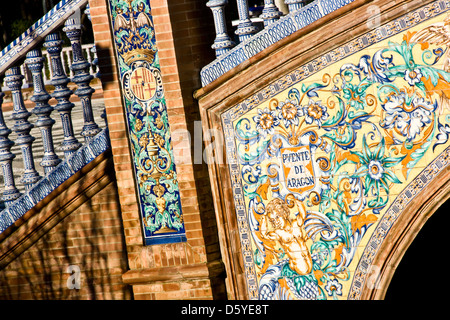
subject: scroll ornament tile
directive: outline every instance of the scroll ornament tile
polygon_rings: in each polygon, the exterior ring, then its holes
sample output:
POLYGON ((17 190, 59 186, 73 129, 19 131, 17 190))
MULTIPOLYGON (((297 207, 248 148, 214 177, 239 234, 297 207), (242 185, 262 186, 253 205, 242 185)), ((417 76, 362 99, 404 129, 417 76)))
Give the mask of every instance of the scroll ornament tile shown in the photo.
MULTIPOLYGON (((420 172, 449 147, 450 74, 447 42, 450 20, 445 14, 440 14, 336 62, 285 89, 272 93, 270 97, 250 107, 240 104, 222 113, 229 165, 235 198, 236 211, 239 223, 249 296, 256 299, 345 299, 348 295, 359 260, 374 230, 398 195, 420 177, 420 172)), ((369 242, 375 246, 389 233, 385 231, 369 242)), ((265 87, 259 92, 267 92, 265 87)))
POLYGON ((186 241, 176 170, 173 155, 167 111, 159 63, 158 52, 155 42, 154 31, 149 1, 123 0, 110 0, 111 20, 114 34, 115 46, 118 54, 120 77, 126 110, 127 122, 140 207, 145 244, 156 244, 186 241))

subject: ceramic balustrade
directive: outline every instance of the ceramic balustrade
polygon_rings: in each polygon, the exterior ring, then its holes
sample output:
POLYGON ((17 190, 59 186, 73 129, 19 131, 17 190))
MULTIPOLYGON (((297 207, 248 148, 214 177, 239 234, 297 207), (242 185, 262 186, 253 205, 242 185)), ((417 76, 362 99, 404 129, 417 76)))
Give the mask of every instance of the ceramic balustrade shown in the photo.
POLYGON ((89 71, 91 64, 85 58, 81 49, 81 26, 76 19, 68 19, 65 23, 64 31, 70 40, 72 48, 73 60, 71 68, 74 73, 72 81, 78 85, 78 86, 74 93, 79 97, 82 103, 83 110, 84 124, 81 135, 84 137, 86 142, 90 140, 101 131, 94 119, 91 102, 92 94, 96 91, 89 84, 93 78, 89 71))
POLYGON ((3 102, 4 93, 0 91, 0 164, 1 164, 4 181, 4 190, 2 198, 6 205, 15 200, 21 195, 15 184, 12 162, 16 156, 11 152, 11 148, 15 143, 8 138, 12 131, 6 126, 3 114, 2 106, 3 102))
MULTIPOLYGON (((79 12, 87 4, 87 0, 63 0, 50 12, 65 19, 63 31, 70 40, 70 47, 64 47, 59 31, 62 21, 55 23, 53 27, 36 36, 34 45, 28 47, 20 53, 21 57, 15 57, 13 62, 7 58, 9 52, 16 52, 15 45, 25 47, 18 39, 0 53, 0 75, 4 75, 4 83, 0 92, 0 163, 2 170, 3 189, 0 205, 4 208, 1 212, 0 232, 64 181, 109 147, 107 129, 100 128, 95 121, 91 95, 96 91, 91 86, 91 81, 99 76, 95 46, 91 44, 83 45, 81 41, 81 26, 79 18, 79 12), (72 119, 72 112, 75 105, 71 100, 75 95, 81 103, 84 124, 82 128, 75 128, 72 119), (55 147, 54 134, 64 137, 61 145, 55 147), (65 15, 66 7, 78 14, 70 16, 65 15), (34 143, 37 139, 40 143, 38 151, 34 150, 34 143), (79 142, 75 135, 84 137, 83 143, 79 142), (54 111, 60 115, 54 120, 54 111), (56 120, 61 124, 54 127, 56 120), (62 152, 64 156, 58 155, 57 151, 62 152), (68 86, 75 87, 74 91, 68 86), (36 130, 41 133, 36 135, 36 130)), ((53 20, 52 15, 46 15, 43 19, 53 20)), ((39 25, 33 25, 32 30, 39 30, 39 25)), ((32 33, 27 31, 22 38, 32 33)), ((84 13, 89 16, 89 8, 84 13)))
POLYGON ((45 87, 42 74, 42 70, 44 65, 44 60, 40 49, 34 49, 27 53, 25 62, 32 74, 33 80, 34 95, 29 99, 34 102, 35 102, 36 106, 32 111, 38 118, 34 125, 40 129, 42 137, 44 149, 44 155, 40 165, 43 167, 46 174, 50 172, 55 166, 61 162, 54 150, 52 131, 52 128, 55 122, 50 116, 54 108, 47 103, 51 97, 46 90, 45 87))
POLYGON ((64 152, 64 156, 68 157, 81 147, 81 145, 75 136, 72 119, 72 115, 71 115, 74 104, 69 100, 73 92, 67 86, 71 80, 67 76, 64 68, 61 56, 63 41, 59 33, 52 33, 46 37, 44 44, 50 56, 50 62, 53 77, 50 83, 55 88, 52 95, 57 101, 55 108, 60 114, 64 135, 64 139, 59 149, 64 152))
POLYGON ((34 161, 34 156, 32 150, 32 145, 35 139, 30 133, 30 132, 34 125, 29 122, 28 119, 32 114, 26 109, 21 88, 24 77, 20 72, 20 67, 11 67, 5 74, 5 82, 11 91, 13 102, 13 109, 12 118, 15 122, 12 129, 17 136, 15 143, 21 148, 24 171, 20 182, 24 184, 26 189, 30 189, 32 185, 36 183, 41 177, 35 168, 34 161))

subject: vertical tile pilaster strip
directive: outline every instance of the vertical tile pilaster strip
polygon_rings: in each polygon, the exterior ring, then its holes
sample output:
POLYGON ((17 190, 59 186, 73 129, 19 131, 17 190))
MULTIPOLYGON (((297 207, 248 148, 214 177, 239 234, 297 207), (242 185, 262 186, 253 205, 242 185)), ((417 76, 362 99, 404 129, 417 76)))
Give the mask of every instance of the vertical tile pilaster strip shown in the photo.
POLYGON ((162 81, 149 0, 142 1, 139 3, 128 0, 109 0, 110 18, 113 35, 126 116, 134 175, 134 183, 136 187, 143 235, 145 245, 183 242, 187 241, 185 230, 176 170, 174 160, 164 92, 162 81))

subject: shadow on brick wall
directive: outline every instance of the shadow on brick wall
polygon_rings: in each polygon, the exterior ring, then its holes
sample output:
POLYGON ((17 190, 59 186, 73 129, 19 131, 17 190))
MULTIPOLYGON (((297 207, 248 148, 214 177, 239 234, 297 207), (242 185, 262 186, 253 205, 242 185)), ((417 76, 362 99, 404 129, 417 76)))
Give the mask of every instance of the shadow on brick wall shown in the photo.
POLYGON ((86 201, 74 211, 7 266, 0 273, 0 299, 90 300, 99 300, 103 299, 114 300, 132 299, 131 288, 122 283, 122 274, 128 269, 124 238, 119 206, 116 182, 112 181, 100 191, 86 201))

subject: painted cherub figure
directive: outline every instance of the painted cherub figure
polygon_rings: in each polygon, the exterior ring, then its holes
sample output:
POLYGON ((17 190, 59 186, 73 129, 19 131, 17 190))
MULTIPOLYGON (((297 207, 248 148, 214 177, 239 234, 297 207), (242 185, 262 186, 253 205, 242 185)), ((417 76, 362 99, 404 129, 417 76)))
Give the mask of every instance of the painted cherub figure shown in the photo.
POLYGON ((159 218, 160 216, 159 221, 161 221, 162 225, 158 233, 167 232, 172 232, 173 230, 169 228, 170 220, 170 216, 167 210, 166 209, 166 200, 162 197, 165 193, 165 188, 161 185, 158 184, 153 187, 153 191, 154 193, 157 197, 155 201, 158 210, 159 218))
POLYGON ((157 199, 155 200, 158 210, 161 215, 163 215, 166 209, 166 201, 162 196, 164 195, 165 191, 164 187, 160 185, 156 185, 153 189, 154 192, 157 197, 157 199))
POLYGON ((266 209, 261 221, 261 238, 268 240, 273 240, 278 241, 289 259, 289 267, 300 275, 304 275, 309 274, 312 270, 312 258, 306 243, 307 237, 304 228, 304 223, 306 215, 306 211, 301 202, 297 204, 299 211, 295 219, 290 219, 290 211, 288 205, 281 199, 277 198, 272 200, 267 204, 266 209), (272 227, 269 226, 269 221, 272 227))

